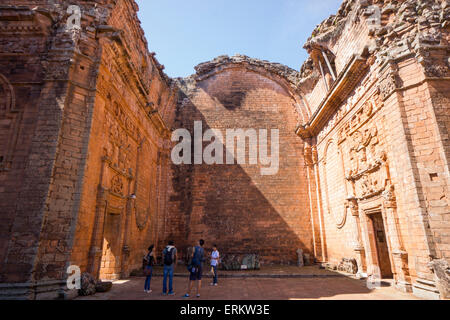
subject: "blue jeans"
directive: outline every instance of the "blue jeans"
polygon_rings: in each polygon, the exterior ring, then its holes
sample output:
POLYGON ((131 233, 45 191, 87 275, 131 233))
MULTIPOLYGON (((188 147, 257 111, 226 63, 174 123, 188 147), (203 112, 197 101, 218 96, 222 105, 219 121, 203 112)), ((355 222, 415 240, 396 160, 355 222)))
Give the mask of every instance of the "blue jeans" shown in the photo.
POLYGON ((147 266, 146 269, 151 271, 150 272, 150 273, 147 277, 146 275, 145 285, 144 289, 146 290, 150 290, 150 287, 152 275, 153 268, 151 266, 147 266))
POLYGON ((165 264, 164 268, 163 287, 163 292, 164 294, 167 293, 167 277, 169 277, 169 294, 172 294, 173 292, 173 281, 174 267, 173 265, 169 266, 166 266, 165 264))
POLYGON ((213 283, 216 284, 218 283, 218 272, 217 274, 218 267, 216 266, 212 266, 212 267, 214 271, 214 276, 213 283))

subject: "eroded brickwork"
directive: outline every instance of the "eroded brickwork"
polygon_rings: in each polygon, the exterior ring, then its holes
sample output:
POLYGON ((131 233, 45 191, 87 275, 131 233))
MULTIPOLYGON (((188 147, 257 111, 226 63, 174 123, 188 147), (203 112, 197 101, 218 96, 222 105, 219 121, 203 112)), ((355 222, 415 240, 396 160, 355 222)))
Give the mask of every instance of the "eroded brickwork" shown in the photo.
POLYGON ((115 279, 127 275, 140 264, 145 249, 153 242, 158 242, 158 222, 163 219, 167 190, 170 141, 169 129, 176 91, 170 80, 163 72, 163 68, 149 51, 136 15, 137 5, 132 1, 74 2, 80 10, 80 25, 73 17, 77 10, 69 10, 66 2, 28 1, 6 1, 0 10, 2 75, 0 75, 2 96, 1 119, 2 123, 1 144, 6 146, 1 155, 1 196, 2 214, 1 263, 0 267, 2 295, 29 298, 53 298, 66 291, 67 266, 74 265, 103 279, 115 279))

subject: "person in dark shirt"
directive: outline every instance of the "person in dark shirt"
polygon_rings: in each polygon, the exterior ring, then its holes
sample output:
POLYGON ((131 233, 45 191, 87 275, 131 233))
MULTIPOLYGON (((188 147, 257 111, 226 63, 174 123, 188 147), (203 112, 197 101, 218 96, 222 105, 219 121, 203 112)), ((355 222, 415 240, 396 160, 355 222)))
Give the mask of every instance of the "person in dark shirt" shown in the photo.
POLYGON ((192 262, 189 267, 190 271, 190 279, 189 283, 188 290, 184 297, 186 298, 190 297, 191 291, 196 281, 197 283, 197 298, 200 298, 200 293, 203 267, 204 255, 204 248, 203 248, 205 241, 201 239, 198 246, 195 246, 192 256, 192 262))
POLYGON ((143 265, 144 273, 146 277, 144 288, 145 293, 150 293, 152 292, 151 287, 151 281, 153 269, 154 261, 154 252, 153 254, 154 245, 152 245, 148 248, 148 252, 144 258, 143 265))
POLYGON ((163 251, 163 262, 164 266, 163 281, 163 295, 174 295, 173 286, 173 282, 174 268, 177 262, 177 250, 174 245, 174 241, 169 241, 167 247, 163 251), (167 280, 169 280, 169 291, 167 294, 167 280))

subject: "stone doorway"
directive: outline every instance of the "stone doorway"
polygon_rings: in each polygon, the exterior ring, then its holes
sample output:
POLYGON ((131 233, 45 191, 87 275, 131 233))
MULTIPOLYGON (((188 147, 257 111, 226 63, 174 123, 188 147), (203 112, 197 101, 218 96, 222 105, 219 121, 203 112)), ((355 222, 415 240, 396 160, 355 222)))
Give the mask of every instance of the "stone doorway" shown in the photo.
POLYGON ((376 258, 374 262, 378 266, 380 270, 380 274, 383 279, 393 279, 393 274, 390 260, 390 256, 387 241, 386 233, 382 214, 383 213, 379 212, 369 215, 372 228, 370 233, 371 241, 374 245, 374 251, 376 258))
POLYGON ((106 219, 104 227, 104 231, 103 248, 101 261, 100 274, 100 280, 116 280, 120 278, 121 262, 120 256, 121 254, 120 246, 121 216, 120 214, 108 213, 106 219))

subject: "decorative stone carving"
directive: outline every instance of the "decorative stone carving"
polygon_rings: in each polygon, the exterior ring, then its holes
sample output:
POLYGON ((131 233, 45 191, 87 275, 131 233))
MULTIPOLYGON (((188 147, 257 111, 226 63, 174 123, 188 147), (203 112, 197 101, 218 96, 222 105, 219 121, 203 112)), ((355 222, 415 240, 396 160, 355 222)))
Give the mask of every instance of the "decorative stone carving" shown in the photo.
POLYGON ((120 175, 116 175, 111 181, 111 191, 117 194, 122 195, 124 194, 124 184, 121 176, 120 175))
POLYGON ((357 199, 353 196, 351 196, 347 198, 347 207, 350 209, 352 216, 356 217, 359 216, 359 208, 357 199))
POLYGON ((380 91, 380 95, 382 100, 385 101, 398 87, 398 83, 396 79, 397 75, 396 76, 397 71, 393 69, 388 72, 386 76, 380 80, 378 87, 380 91))
POLYGON ((374 126, 366 129, 355 131, 352 135, 348 137, 349 143, 349 166, 346 173, 346 179, 354 183, 354 185, 357 199, 365 199, 380 193, 384 190, 389 176, 387 170, 380 170, 383 166, 386 167, 385 163, 387 159, 384 151, 380 149, 378 137, 378 129, 374 126))
POLYGON ((48 80, 67 80, 69 76, 70 69, 72 65, 72 61, 69 59, 65 60, 59 61, 42 61, 42 65, 45 79, 48 80))
POLYGON ((306 165, 310 167, 314 165, 314 162, 313 157, 312 148, 309 144, 305 144, 304 151, 304 160, 306 165))
POLYGON ((382 194, 384 202, 384 207, 387 208, 395 208, 397 207, 395 194, 394 191, 394 186, 392 185, 388 185, 385 190, 382 194))
MULTIPOLYGON (((371 119, 374 114, 379 108, 376 107, 376 103, 378 99, 378 94, 377 94, 363 104, 363 105, 347 123, 343 128, 339 130, 338 139, 339 143, 344 142, 347 138, 347 137, 352 135, 362 126, 369 120, 371 119)), ((369 132, 368 133, 366 129, 364 133, 363 131, 364 136, 357 138, 362 139, 366 139, 366 140, 371 138, 368 134, 372 134, 376 135, 376 133, 370 131, 375 129, 370 129, 369 132)), ((362 133, 357 133, 359 136, 362 133)))

